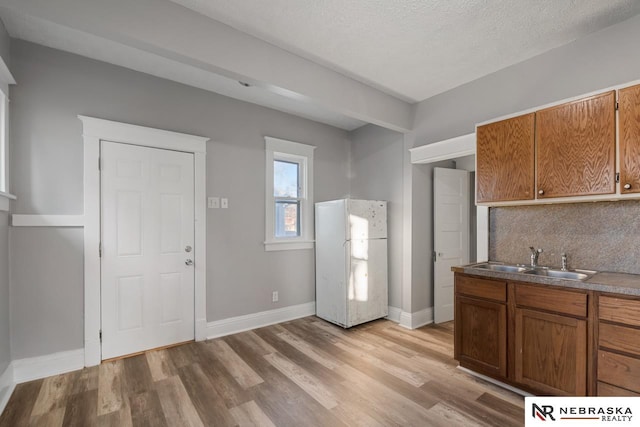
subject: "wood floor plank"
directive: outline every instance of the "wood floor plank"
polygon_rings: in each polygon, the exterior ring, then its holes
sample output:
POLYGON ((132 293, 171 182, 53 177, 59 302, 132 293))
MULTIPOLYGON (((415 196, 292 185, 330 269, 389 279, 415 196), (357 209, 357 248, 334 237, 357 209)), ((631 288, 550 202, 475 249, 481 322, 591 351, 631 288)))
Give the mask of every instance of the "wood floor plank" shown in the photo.
POLYGON ((103 363, 99 366, 98 395, 98 400, 97 415, 99 416, 118 411, 123 407, 124 398, 122 394, 122 385, 124 373, 124 360, 117 360, 109 362, 103 363))
POLYGON ((244 388, 250 388, 265 381, 256 373, 247 364, 226 342, 221 339, 216 340, 212 341, 211 345, 215 350, 216 357, 220 359, 238 383, 244 388))
POLYGON ((206 425, 220 426, 233 425, 233 418, 227 407, 224 400, 218 392, 213 383, 218 381, 218 379, 211 381, 200 365, 196 363, 179 369, 179 376, 201 420, 206 425))
POLYGON ((316 378, 278 353, 264 355, 265 359, 296 384, 321 404, 327 409, 331 409, 338 405, 334 395, 316 378))
POLYGON ((29 423, 29 427, 62 427, 65 416, 66 407, 60 407, 44 414, 34 417, 32 417, 29 423))
POLYGON ((137 427, 168 427, 159 398, 155 390, 146 392, 140 393, 129 397, 129 402, 131 409, 132 424, 137 427))
POLYGON ((66 427, 86 427, 95 426, 97 423, 96 413, 97 415, 98 390, 92 390, 86 392, 75 394, 68 401, 64 415, 63 425, 66 427))
POLYGON ((157 382, 155 386, 167 423, 171 426, 204 427, 204 425, 197 412, 190 397, 183 384, 179 376, 174 376, 157 382))
POLYGON ((0 416, 0 427, 27 426, 31 418, 31 414, 35 403, 39 395, 44 380, 41 379, 17 385, 5 408, 4 412, 0 416))
POLYGON ((150 351, 145 354, 152 378, 154 382, 162 380, 177 375, 177 370, 167 351, 163 349, 164 350, 158 350, 150 351))
POLYGON ((524 419, 524 401, 522 397, 459 369, 452 357, 453 341, 452 323, 426 326, 415 330, 406 330, 387 320, 380 320, 346 329, 310 316, 209 341, 189 343, 176 347, 103 363, 99 366, 17 386, 0 418, 0 427, 45 426, 83 426, 118 427, 179 425, 234 426, 360 426, 364 427, 411 426, 521 426, 524 419))
POLYGON ((43 382, 40 391, 33 408, 31 415, 33 417, 47 413, 57 408, 62 407, 66 404, 66 400, 70 386, 71 373, 66 375, 62 374, 46 378, 43 382))
POLYGON ((276 427, 271 420, 253 400, 236 407, 231 408, 231 412, 239 427, 276 427))

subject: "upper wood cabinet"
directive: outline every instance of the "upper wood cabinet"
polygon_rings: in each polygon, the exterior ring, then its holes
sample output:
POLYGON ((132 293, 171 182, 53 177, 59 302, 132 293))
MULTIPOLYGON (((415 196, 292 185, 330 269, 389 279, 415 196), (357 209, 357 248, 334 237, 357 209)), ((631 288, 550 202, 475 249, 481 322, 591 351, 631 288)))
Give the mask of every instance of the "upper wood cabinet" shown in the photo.
POLYGON ((477 127, 477 203, 534 199, 534 133, 535 113, 521 116, 477 127))
POLYGON ((536 134, 537 162, 536 169, 538 198, 545 198, 590 195, 611 194, 615 191, 615 90, 542 110, 536 112, 536 134))
POLYGON ((619 135, 620 157, 620 174, 621 194, 640 193, 640 85, 637 85, 619 90, 619 135))

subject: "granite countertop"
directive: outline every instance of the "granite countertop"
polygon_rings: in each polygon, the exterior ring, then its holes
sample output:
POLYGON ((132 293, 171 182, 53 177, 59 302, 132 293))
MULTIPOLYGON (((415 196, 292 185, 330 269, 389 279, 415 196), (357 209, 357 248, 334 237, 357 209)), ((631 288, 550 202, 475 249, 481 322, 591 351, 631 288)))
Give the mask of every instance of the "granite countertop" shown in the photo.
POLYGON ((469 265, 452 267, 453 272, 504 280, 550 285, 568 288, 580 289, 619 294, 636 296, 640 296, 640 275, 623 273, 607 272, 599 272, 584 281, 563 279, 520 273, 510 273, 472 267, 478 263, 469 265))

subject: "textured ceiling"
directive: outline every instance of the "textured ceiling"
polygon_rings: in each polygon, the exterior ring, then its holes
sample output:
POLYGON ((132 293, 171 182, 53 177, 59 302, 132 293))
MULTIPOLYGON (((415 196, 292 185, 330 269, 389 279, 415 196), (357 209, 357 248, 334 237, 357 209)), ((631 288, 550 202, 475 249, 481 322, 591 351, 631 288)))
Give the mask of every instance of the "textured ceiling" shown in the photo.
POLYGON ((419 101, 519 62, 631 17, 640 13, 640 0, 335 0, 171 0, 176 3, 368 84, 410 102, 419 101))

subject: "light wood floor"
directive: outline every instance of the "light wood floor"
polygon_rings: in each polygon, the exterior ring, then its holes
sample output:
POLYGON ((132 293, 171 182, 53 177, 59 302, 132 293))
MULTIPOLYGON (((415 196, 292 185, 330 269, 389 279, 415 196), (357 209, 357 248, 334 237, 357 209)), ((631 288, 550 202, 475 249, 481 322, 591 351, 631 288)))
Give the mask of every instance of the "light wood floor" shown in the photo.
POLYGON ((193 343, 102 364, 96 367, 18 385, 0 419, 0 426, 179 426, 249 426, 471 426, 476 425, 519 426, 523 424, 523 399, 519 396, 468 375, 456 368, 457 364, 453 359, 453 325, 428 326, 412 331, 404 329, 389 321, 383 320, 344 330, 313 316, 205 342, 193 343))

